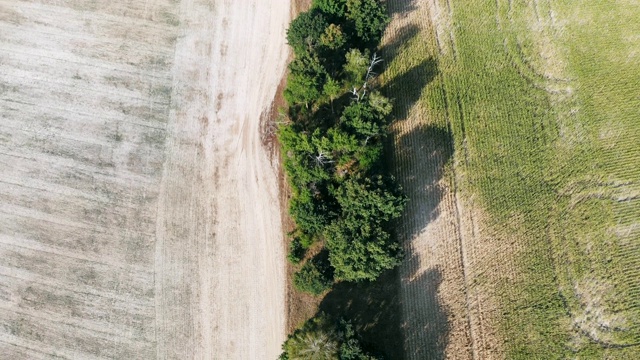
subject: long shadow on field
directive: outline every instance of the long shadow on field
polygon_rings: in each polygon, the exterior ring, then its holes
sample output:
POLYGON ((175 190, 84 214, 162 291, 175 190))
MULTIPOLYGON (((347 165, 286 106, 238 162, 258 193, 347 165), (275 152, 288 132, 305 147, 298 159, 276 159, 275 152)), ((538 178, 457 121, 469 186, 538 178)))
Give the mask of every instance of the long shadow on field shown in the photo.
POLYGON ((388 13, 392 16, 398 15, 402 16, 406 16, 410 12, 417 8, 416 4, 417 0, 386 0, 387 8, 388 13))
POLYGON ((411 109, 419 99, 424 88, 434 79, 438 72, 437 62, 434 59, 430 58, 422 61, 408 70, 390 80, 382 89, 382 93, 394 101, 394 116, 396 121, 406 120, 411 109))
POLYGON ((386 42, 384 46, 380 48, 380 52, 386 61, 390 61, 394 59, 401 51, 407 48, 409 43, 419 34, 420 30, 418 26, 412 23, 407 24, 396 30, 393 36, 390 40, 386 42))
POLYGON ((442 280, 441 269, 425 267, 420 249, 441 243, 443 239, 425 239, 424 235, 420 236, 430 223, 434 221, 440 216, 439 205, 445 193, 442 182, 445 165, 453 155, 452 137, 448 128, 425 125, 418 125, 412 130, 400 136, 392 147, 394 170, 409 199, 405 213, 398 227, 398 237, 404 244, 406 256, 399 272, 398 287, 403 294, 401 304, 405 317, 401 326, 405 348, 412 354, 405 354, 408 358, 419 359, 443 359, 449 336, 449 320, 448 310, 439 302, 438 289, 442 280))
MULTIPOLYGON (((453 139, 449 127, 444 123, 422 118, 427 115, 418 108, 416 113, 411 113, 425 88, 438 75, 438 65, 435 59, 428 58, 411 67, 386 83, 381 92, 394 100, 395 131, 399 131, 393 144, 388 144, 389 163, 409 199, 405 213, 398 226, 397 235, 404 245, 407 256, 397 274, 395 288, 398 292, 397 306, 399 323, 394 325, 400 333, 398 347, 403 347, 403 357, 415 359, 443 359, 449 339, 450 328, 449 311, 440 301, 438 290, 443 280, 441 269, 427 266, 423 257, 424 248, 443 239, 426 239, 422 232, 440 216, 439 205, 446 193, 442 180, 445 175, 445 167, 453 155, 453 139)), ((408 25, 396 31, 395 36, 380 51, 389 65, 398 56, 406 56, 413 41, 419 41, 419 29, 414 25, 408 25)), ((389 1, 390 11, 403 8, 410 12, 414 1, 389 1)))
MULTIPOLYGON (((392 155, 393 169, 409 199, 406 210, 401 223, 399 237, 405 241, 409 241, 421 233, 427 226, 440 215, 438 207, 444 194, 441 182, 444 175, 445 167, 453 155, 453 138, 448 128, 426 125, 418 125, 412 130, 400 136, 389 150, 392 155)), ((415 259, 406 259, 410 261, 415 259)))
POLYGON ((417 302, 409 304, 405 304, 411 311, 411 316, 406 319, 402 326, 403 327, 404 341, 408 346, 410 353, 405 354, 407 358, 416 359, 444 359, 446 346, 447 346, 450 328, 448 321, 448 313, 442 306, 437 295, 437 291, 442 281, 442 275, 439 269, 430 269, 420 274, 417 278, 409 280, 411 289, 421 293, 416 298, 417 302))

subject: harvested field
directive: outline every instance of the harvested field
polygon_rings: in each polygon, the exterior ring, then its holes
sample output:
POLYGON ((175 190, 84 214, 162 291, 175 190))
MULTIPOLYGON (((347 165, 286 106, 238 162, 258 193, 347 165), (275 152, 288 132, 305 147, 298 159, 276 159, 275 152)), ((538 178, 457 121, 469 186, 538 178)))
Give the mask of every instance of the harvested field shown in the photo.
POLYGON ((0 354, 7 359, 67 358, 72 359, 184 359, 188 358, 227 359, 276 358, 285 335, 285 271, 276 170, 260 142, 260 115, 270 104, 285 67, 287 51, 284 39, 290 9, 288 0, 270 4, 258 1, 112 1, 108 2, 0 0, 0 354))

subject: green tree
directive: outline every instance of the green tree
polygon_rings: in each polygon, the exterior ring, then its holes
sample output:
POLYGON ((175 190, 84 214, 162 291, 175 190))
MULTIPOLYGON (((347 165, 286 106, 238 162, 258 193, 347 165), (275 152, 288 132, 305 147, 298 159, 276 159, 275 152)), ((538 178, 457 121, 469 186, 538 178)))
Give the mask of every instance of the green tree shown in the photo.
POLYGON ((302 56, 298 57, 289 64, 290 73, 287 80, 287 87, 284 93, 285 98, 290 105, 303 104, 308 108, 310 103, 317 101, 323 90, 327 77, 327 72, 317 55, 309 54, 305 54, 302 56))
POLYGON ((338 322, 332 320, 323 314, 320 314, 315 317, 310 319, 292 334, 288 338, 283 345, 284 352, 279 359, 286 360, 382 360, 366 353, 362 348, 352 325, 348 322, 343 320, 338 322))
POLYGON ((380 114, 386 117, 390 115, 393 107, 390 100, 384 96, 379 92, 374 90, 370 93, 368 97, 368 101, 372 108, 376 110, 380 114))
POLYGON ((346 0, 347 14, 347 18, 353 21, 357 36, 363 41, 368 44, 374 44, 379 41, 385 28, 389 21, 389 18, 384 7, 380 1, 376 0, 346 0))
POLYGON ((342 93, 342 88, 339 82, 336 80, 332 78, 328 78, 323 88, 323 91, 325 95, 330 98, 329 99, 331 104, 331 109, 332 113, 334 112, 333 103, 336 98, 342 93))
POLYGON ((332 165, 326 169, 332 171, 337 165, 341 165, 353 159, 354 155, 360 147, 358 140, 354 136, 342 131, 338 128, 330 128, 325 135, 318 135, 313 138, 313 142, 316 147, 318 152, 323 154, 329 160, 328 165, 332 165))
POLYGON ((296 189, 307 187, 311 183, 319 183, 330 179, 330 175, 323 167, 319 167, 313 160, 317 150, 316 138, 318 131, 314 132, 315 136, 310 136, 304 132, 296 131, 292 125, 282 126, 279 130, 278 137, 283 148, 284 158, 284 167, 288 175, 289 182, 293 188, 295 194, 296 189))
POLYGON ((316 234, 321 233, 325 226, 330 222, 329 213, 327 206, 328 201, 323 201, 321 197, 313 192, 309 187, 304 187, 298 190, 299 194, 291 198, 289 212, 299 229, 308 234, 316 234))
POLYGON ((312 52, 319 41, 321 36, 329 25, 325 19, 324 15, 320 12, 312 9, 311 11, 303 12, 291 22, 289 29, 287 31, 287 39, 288 43, 293 49, 296 56, 300 57, 312 52))
POLYGON ((316 8, 326 14, 333 16, 337 18, 341 18, 345 17, 346 13, 346 6, 347 0, 313 0, 312 7, 316 8))
POLYGON ((356 136, 367 144, 371 138, 380 137, 385 135, 387 131, 387 126, 386 115, 375 108, 367 101, 354 102, 345 108, 340 119, 340 124, 347 132, 356 136))
POLYGON ((330 210, 326 207, 332 202, 327 198, 326 183, 331 179, 331 175, 326 168, 317 165, 313 158, 318 153, 312 137, 303 132, 297 132, 292 124, 280 127, 278 135, 283 148, 283 165, 293 192, 289 210, 290 214, 302 232, 311 235, 320 233, 329 220, 330 210))
POLYGON ((337 77, 344 63, 344 57, 347 51, 347 46, 348 39, 347 35, 343 30, 341 25, 334 24, 332 23, 327 27, 322 35, 321 35, 318 48, 318 53, 321 57, 326 68, 329 74, 334 77, 337 77))
POLYGON ((344 335, 344 340, 340 348, 340 360, 381 360, 380 358, 372 356, 366 353, 362 348, 361 344, 357 339, 357 335, 354 330, 352 325, 348 322, 343 320, 340 324, 344 335))
POLYGON ((346 61, 344 65, 343 70, 346 85, 349 89, 354 87, 359 88, 364 84, 367 71, 369 64, 369 52, 365 51, 364 53, 357 49, 350 49, 346 55, 346 61))
POLYGON ((309 293, 313 295, 318 295, 331 288, 334 280, 333 277, 333 270, 330 265, 327 256, 321 253, 314 258, 309 260, 303 265, 301 269, 294 274, 293 282, 295 287, 300 291, 309 293))
POLYGON ((330 24, 325 30, 323 34, 320 37, 320 44, 331 50, 336 50, 340 49, 345 45, 347 40, 346 36, 342 30, 340 25, 330 24))
POLYGON ((323 316, 319 316, 309 320, 299 329, 295 331, 283 345, 285 359, 294 360, 330 360, 339 359, 340 343, 340 337, 338 333, 332 325, 329 319, 323 316))
POLYGON ((363 177, 353 177, 348 179, 333 191, 340 208, 340 213, 337 219, 327 226, 324 232, 331 265, 335 268, 335 278, 350 281, 375 280, 383 271, 397 266, 400 262, 402 254, 400 245, 387 230, 391 220, 398 218, 404 209, 406 198, 400 194, 399 188, 393 185, 392 179, 385 179, 381 176, 375 176, 371 178, 363 177))
POLYGON ((294 236, 291 240, 289 244, 289 250, 287 258, 292 264, 299 264, 302 260, 306 254, 307 249, 303 244, 301 238, 298 236, 294 236))

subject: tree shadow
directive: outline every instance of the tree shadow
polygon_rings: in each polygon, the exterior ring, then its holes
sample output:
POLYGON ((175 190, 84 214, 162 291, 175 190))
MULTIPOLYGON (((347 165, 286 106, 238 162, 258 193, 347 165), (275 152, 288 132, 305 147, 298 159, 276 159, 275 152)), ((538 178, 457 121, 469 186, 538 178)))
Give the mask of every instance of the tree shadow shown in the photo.
POLYGON ((319 306, 319 311, 335 318, 344 318, 350 320, 359 336, 362 344, 365 349, 373 354, 382 356, 386 359, 403 359, 402 334, 400 330, 401 323, 399 315, 401 313, 399 291, 398 270, 394 269, 383 273, 375 282, 364 282, 358 283, 342 282, 335 284, 333 288, 323 299, 319 306))
POLYGON ((441 181, 445 174, 445 166, 451 159, 453 155, 453 137, 448 128, 429 125, 420 125, 399 137, 394 144, 388 144, 389 162, 393 163, 393 170, 409 200, 402 220, 398 226, 398 236, 405 242, 409 242, 418 235, 426 226, 440 215, 438 208, 444 194, 441 181))
MULTIPOLYGON (((405 260, 397 272, 395 288, 398 292, 397 323, 393 325, 400 334, 397 346, 403 348, 402 357, 416 359, 444 359, 450 332, 450 312, 440 300, 437 290, 444 279, 440 268, 423 266, 422 253, 414 250, 414 241, 424 232, 428 225, 440 216, 439 205, 445 196, 446 186, 443 182, 446 167, 453 157, 454 150, 452 133, 446 123, 429 122, 424 119, 409 118, 412 110, 420 98, 424 89, 438 75, 438 64, 430 57, 390 80, 382 89, 383 93, 394 100, 394 118, 402 132, 387 143, 388 163, 401 184, 409 200, 402 219, 397 223, 396 232, 405 250, 405 260)), ((402 53, 406 43, 418 34, 418 28, 407 26, 381 50, 383 55, 391 60, 402 53)))
POLYGON ((397 15, 404 17, 409 13, 417 8, 416 4, 417 0, 386 0, 387 11, 392 18, 397 15))
POLYGON ((419 274, 415 279, 409 280, 410 284, 403 285, 414 291, 423 290, 418 302, 413 302, 406 305, 411 314, 402 325, 404 343, 409 345, 411 353, 404 354, 407 358, 418 359, 444 359, 450 331, 448 310, 442 306, 438 297, 438 289, 442 282, 442 272, 438 269, 433 268, 419 274))
MULTIPOLYGON (((450 331, 449 311, 439 300, 438 290, 443 277, 440 269, 435 267, 425 268, 421 253, 414 249, 416 239, 423 233, 428 226, 440 216, 439 206, 447 190, 442 180, 446 175, 446 167, 454 155, 453 136, 447 124, 430 124, 420 118, 417 125, 411 125, 416 119, 407 120, 410 111, 419 98, 422 90, 433 78, 435 70, 433 61, 428 60, 415 70, 411 70, 392 81, 393 85, 398 84, 401 106, 395 107, 394 116, 400 121, 408 121, 403 127, 414 127, 396 137, 393 144, 387 143, 388 161, 409 200, 403 216, 397 225, 397 235, 405 250, 404 262, 398 272, 397 287, 402 295, 401 309, 404 319, 400 325, 403 347, 412 354, 404 354, 407 358, 422 359, 444 359, 450 331), (423 74, 420 84, 405 74, 418 73, 423 74), (405 81, 415 83, 406 85, 405 81)), ((386 90, 393 94, 393 87, 386 90)))
POLYGON ((394 116, 396 121, 401 121, 408 118, 409 112, 421 95, 424 88, 435 78, 438 73, 438 66, 436 60, 432 58, 428 58, 399 75, 395 77, 382 87, 382 93, 394 101, 394 116))
POLYGON ((397 227, 397 235, 405 250, 405 258, 399 272, 397 288, 402 292, 401 313, 407 315, 400 325, 403 345, 412 354, 405 354, 407 358, 422 359, 443 359, 449 336, 449 312, 439 300, 438 289, 442 281, 441 269, 424 267, 421 253, 414 249, 414 242, 430 224, 440 216, 439 205, 443 199, 446 190, 441 181, 445 175, 445 167, 453 155, 453 139, 449 128, 430 125, 419 125, 399 137, 390 149, 393 157, 393 169, 409 200, 404 214, 397 227))
POLYGON ((419 34, 420 29, 416 24, 411 23, 403 26, 394 32, 393 36, 390 40, 386 41, 384 45, 379 50, 383 57, 390 60, 395 58, 400 52, 402 50, 406 48, 407 44, 419 34))

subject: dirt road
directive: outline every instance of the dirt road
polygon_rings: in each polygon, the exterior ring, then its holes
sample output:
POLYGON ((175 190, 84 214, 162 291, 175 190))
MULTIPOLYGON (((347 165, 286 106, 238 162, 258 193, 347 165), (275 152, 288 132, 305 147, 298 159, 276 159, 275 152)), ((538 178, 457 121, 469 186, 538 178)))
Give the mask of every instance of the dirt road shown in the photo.
POLYGON ((259 122, 262 111, 269 106, 285 66, 287 52, 284 38, 290 10, 289 1, 227 0, 165 0, 90 2, 77 0, 0 0, 0 355, 13 359, 68 358, 97 359, 274 359, 285 336, 285 281, 276 172, 260 143, 259 122))
POLYGON ((184 21, 191 23, 183 38, 178 41, 176 53, 192 55, 175 58, 185 65, 174 66, 174 99, 178 109, 170 115, 170 133, 158 211, 156 265, 157 314, 159 334, 158 345, 159 355, 174 355, 181 358, 196 351, 197 358, 244 359, 274 358, 284 337, 284 273, 278 198, 275 172, 259 140, 259 121, 261 112, 272 100, 283 70, 286 53, 284 46, 284 30, 290 7, 284 0, 273 4, 260 1, 234 1, 215 3, 212 17, 207 17, 205 9, 183 4, 184 21), (186 294, 190 305, 184 303, 186 294))

